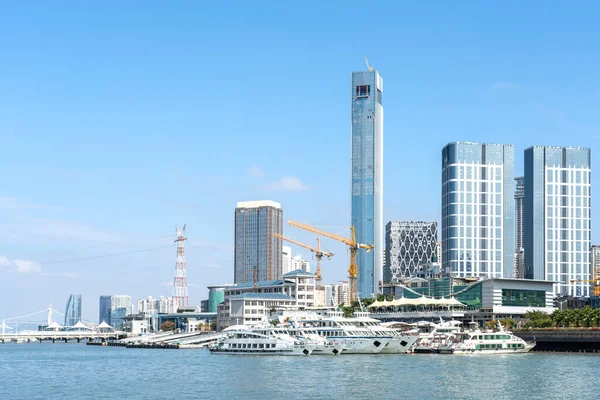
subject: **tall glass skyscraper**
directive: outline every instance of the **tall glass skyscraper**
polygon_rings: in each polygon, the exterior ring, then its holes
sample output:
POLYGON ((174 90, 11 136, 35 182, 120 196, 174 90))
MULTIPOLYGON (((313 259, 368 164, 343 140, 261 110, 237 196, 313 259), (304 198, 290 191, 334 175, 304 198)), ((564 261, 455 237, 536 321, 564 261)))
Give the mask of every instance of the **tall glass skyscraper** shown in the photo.
POLYGON ((275 233, 282 234, 283 216, 283 211, 280 204, 273 201, 251 201, 247 202, 238 202, 235 212, 235 239, 234 262, 234 283, 253 282, 256 268, 256 281, 263 281, 281 279, 282 273, 282 241, 272 235, 275 233))
POLYGON ((125 316, 132 314, 132 306, 131 297, 127 295, 101 295, 99 302, 99 323, 105 322, 115 328, 120 329, 125 316))
POLYGON ((534 146, 525 150, 525 277, 531 279, 551 280, 557 282, 554 289, 556 295, 588 296, 590 283, 584 281, 590 279, 591 211, 591 150, 586 148, 550 147, 534 146))
POLYGON ((64 325, 67 327, 71 327, 78 323, 81 319, 82 301, 82 294, 71 294, 68 298, 66 306, 64 325))
POLYGON ((455 142, 445 146, 442 152, 442 263, 444 269, 449 268, 453 275, 459 277, 475 276, 489 278, 513 277, 513 256, 515 245, 513 186, 514 182, 514 149, 512 145, 471 143, 467 142, 455 142))
POLYGON ((356 240, 362 244, 374 245, 374 249, 368 253, 361 249, 357 256, 358 272, 357 292, 359 297, 369 297, 379 292, 379 283, 383 278, 383 252, 385 244, 384 239, 383 210, 383 81, 377 70, 362 71, 352 73, 351 103, 351 223, 355 227, 356 240))

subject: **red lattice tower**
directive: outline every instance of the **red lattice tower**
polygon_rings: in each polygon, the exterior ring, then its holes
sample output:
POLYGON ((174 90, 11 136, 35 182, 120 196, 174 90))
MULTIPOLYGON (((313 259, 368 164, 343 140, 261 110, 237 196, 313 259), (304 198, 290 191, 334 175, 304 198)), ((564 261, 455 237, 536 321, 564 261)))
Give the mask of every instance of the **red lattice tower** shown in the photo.
POLYGON ((173 303, 178 307, 188 305, 188 292, 186 274, 184 244, 187 239, 184 235, 187 226, 184 223, 183 229, 180 230, 176 225, 176 231, 177 237, 174 242, 177 246, 177 256, 175 270, 175 276, 173 286, 173 303))

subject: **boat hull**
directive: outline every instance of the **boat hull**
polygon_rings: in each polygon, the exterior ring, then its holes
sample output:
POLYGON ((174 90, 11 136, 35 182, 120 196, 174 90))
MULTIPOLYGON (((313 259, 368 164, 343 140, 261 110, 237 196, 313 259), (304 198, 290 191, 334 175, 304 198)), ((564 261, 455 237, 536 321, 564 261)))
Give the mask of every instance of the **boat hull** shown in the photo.
POLYGON ((401 336, 395 337, 382 349, 381 354, 405 354, 410 351, 413 346, 419 338, 416 336, 407 336, 403 335, 401 336))
POLYGON ((388 345, 392 338, 387 337, 367 338, 347 338, 332 337, 327 338, 337 344, 341 344, 345 346, 344 349, 343 354, 378 354, 388 345))

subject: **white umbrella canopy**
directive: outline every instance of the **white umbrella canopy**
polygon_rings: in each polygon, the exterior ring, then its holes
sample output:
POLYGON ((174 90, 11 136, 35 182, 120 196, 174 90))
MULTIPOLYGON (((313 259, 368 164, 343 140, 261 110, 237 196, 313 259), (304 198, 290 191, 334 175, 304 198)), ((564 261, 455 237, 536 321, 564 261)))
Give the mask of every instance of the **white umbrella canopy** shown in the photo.
POLYGON ((98 324, 97 329, 115 329, 109 325, 104 321, 99 325, 98 324))
POLYGON ((79 321, 71 328, 76 329, 90 329, 89 327, 84 324, 80 321, 79 321))

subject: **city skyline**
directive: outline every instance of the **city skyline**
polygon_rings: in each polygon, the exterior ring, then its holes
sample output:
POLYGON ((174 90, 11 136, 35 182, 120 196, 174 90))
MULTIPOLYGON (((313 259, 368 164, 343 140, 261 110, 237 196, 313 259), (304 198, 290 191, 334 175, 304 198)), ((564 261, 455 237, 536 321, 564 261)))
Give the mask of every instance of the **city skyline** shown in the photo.
MULTIPOLYGON (((289 21, 280 5, 248 11, 247 17, 218 25, 213 17, 226 11, 192 6, 164 21, 164 13, 149 5, 143 18, 134 5, 123 5, 122 19, 113 23, 110 11, 98 5, 98 12, 84 12, 75 6, 69 12, 55 12, 46 4, 32 11, 14 3, 4 10, 10 16, 0 28, 6 51, 1 56, 6 72, 0 79, 5 153, 0 162, 4 185, 0 193, 0 272, 7 288, 0 293, 0 301, 19 299, 14 314, 22 315, 51 303, 62 305, 68 293, 83 293, 83 315, 94 321, 98 312, 97 298, 104 293, 126 293, 135 299, 153 295, 171 296, 174 256, 172 225, 182 220, 188 223, 186 254, 190 305, 207 298, 207 285, 230 282, 233 262, 233 208, 239 200, 270 198, 281 203, 287 217, 346 233, 350 214, 348 89, 350 72, 364 69, 364 55, 386 78, 385 164, 383 220, 420 220, 441 222, 439 152, 450 141, 515 144, 515 176, 524 175, 522 153, 531 145, 577 146, 593 148, 598 144, 597 91, 595 42, 593 12, 562 6, 557 14, 539 16, 535 6, 521 4, 519 16, 509 11, 510 7, 489 12, 480 5, 441 5, 434 10, 413 6, 383 6, 381 21, 368 36, 345 23, 329 21, 334 5, 320 5, 300 11, 315 24, 308 33, 301 22, 289 21), (208 23, 198 26, 195 15, 208 12, 208 23), (217 34, 221 41, 215 45, 201 39, 217 34), (431 22, 432 30, 418 22, 424 18, 431 22), (512 30, 500 29, 510 22, 512 30)), ((346 249, 328 240, 326 248, 337 255, 323 264, 324 284, 347 279, 346 249)), ((284 225, 284 232, 305 243, 313 243, 314 237, 284 225)), ((348 6, 344 20, 357 19, 364 14, 361 8, 348 6)), ((600 225, 592 219, 592 242, 600 225)), ((305 259, 312 260, 310 253, 294 248, 305 259)))

